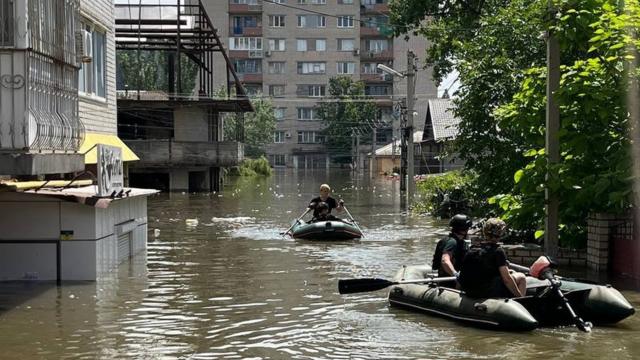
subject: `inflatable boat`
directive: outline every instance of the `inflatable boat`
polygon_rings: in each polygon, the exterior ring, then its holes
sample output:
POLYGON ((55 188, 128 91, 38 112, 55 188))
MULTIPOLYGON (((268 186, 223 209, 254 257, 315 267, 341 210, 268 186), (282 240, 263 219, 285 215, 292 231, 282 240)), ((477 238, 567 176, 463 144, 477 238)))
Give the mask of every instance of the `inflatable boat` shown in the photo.
MULTIPOLYGON (((573 320, 566 310, 561 306, 562 300, 551 288, 550 282, 527 276, 527 295, 519 298, 499 298, 481 299, 469 297, 459 290, 441 286, 436 283, 394 285, 390 289, 388 298, 390 305, 423 312, 480 327, 498 330, 529 331, 541 326, 571 325, 573 320)), ((606 286, 570 279, 561 278, 561 290, 575 312, 580 317, 595 324, 614 324, 634 314, 634 309, 620 292, 610 286, 606 286)), ((394 281, 403 281, 428 278, 433 274, 428 266, 406 266, 396 274, 394 281)))
POLYGON ((358 239, 362 237, 362 233, 355 224, 342 220, 338 220, 311 222, 306 222, 302 220, 298 220, 293 226, 290 231, 290 235, 294 238, 298 239, 315 240, 345 240, 358 239))

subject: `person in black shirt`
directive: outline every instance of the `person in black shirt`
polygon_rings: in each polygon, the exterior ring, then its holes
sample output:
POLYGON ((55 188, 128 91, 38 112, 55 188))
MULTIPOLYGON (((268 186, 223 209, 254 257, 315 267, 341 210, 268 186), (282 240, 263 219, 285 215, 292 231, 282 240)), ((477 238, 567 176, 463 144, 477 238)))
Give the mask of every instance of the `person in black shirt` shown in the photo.
POLYGON ((340 220, 339 219, 329 213, 329 209, 328 204, 324 202, 320 202, 315 208, 318 212, 318 216, 313 218, 312 218, 311 222, 329 221, 338 220, 340 220))
POLYGON ((330 214, 331 210, 335 208, 338 213, 342 213, 344 202, 341 198, 338 202, 332 197, 330 196, 331 192, 330 186, 326 184, 322 184, 320 187, 320 196, 312 199, 308 207, 311 209, 314 209, 313 218, 317 218, 319 214, 317 207, 318 203, 325 202, 328 206, 330 214))
MULTIPOLYGON (((449 276, 458 276, 460 265, 467 251, 467 245, 465 240, 472 223, 468 216, 461 214, 457 214, 451 218, 450 223, 451 231, 448 237, 441 239, 437 244, 432 263, 432 270, 438 270, 438 277, 449 276)), ((455 283, 441 284, 444 286, 456 287, 455 283)))
POLYGON ((471 297, 482 298, 490 298, 495 297, 499 298, 520 297, 526 294, 526 276, 521 273, 509 270, 506 254, 497 242, 506 233, 506 224, 501 219, 491 218, 486 221, 483 227, 484 240, 477 245, 472 246, 466 255, 461 265, 459 280, 462 290, 471 297))

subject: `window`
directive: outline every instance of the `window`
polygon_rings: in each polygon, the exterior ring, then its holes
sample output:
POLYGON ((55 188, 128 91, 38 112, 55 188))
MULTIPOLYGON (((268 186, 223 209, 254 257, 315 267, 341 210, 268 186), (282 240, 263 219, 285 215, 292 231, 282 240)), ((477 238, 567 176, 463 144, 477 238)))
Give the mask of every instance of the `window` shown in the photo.
POLYGON ((392 94, 392 90, 391 86, 383 85, 366 85, 365 88, 365 95, 372 96, 381 96, 390 95, 392 94))
POLYGON ((322 62, 298 62, 297 65, 297 70, 298 74, 325 74, 326 72, 326 63, 322 62))
POLYGON ((325 96, 326 90, 326 86, 324 85, 298 85, 297 88, 296 94, 297 96, 306 97, 320 97, 325 96))
POLYGON ((337 73, 340 74, 355 74, 355 63, 353 62, 338 62, 337 65, 337 73))
POLYGON ((274 143, 284 143, 285 136, 285 132, 283 131, 275 131, 274 134, 274 143))
POLYGON ((297 108, 297 116, 298 120, 319 120, 318 114, 316 109, 312 107, 300 107, 302 108, 297 108))
POLYGON ((326 17, 322 15, 298 15, 298 22, 297 26, 303 28, 315 28, 326 27, 326 17))
MULTIPOLYGON (((378 69, 377 67, 378 63, 373 63, 370 62, 366 63, 361 63, 361 73, 364 74, 383 74, 382 70, 378 69)), ((387 64, 387 66, 392 67, 394 67, 390 64, 387 64)))
POLYGON ((257 74, 262 73, 262 61, 258 59, 245 59, 243 60, 234 60, 234 66, 237 73, 242 74, 257 74))
POLYGON ((285 95, 285 85, 269 85, 269 96, 276 97, 281 97, 285 95))
POLYGON ((268 42, 269 50, 272 51, 285 51, 286 47, 285 45, 286 43, 285 39, 269 39, 268 42))
POLYGON ((259 19, 255 16, 232 16, 232 29, 233 35, 242 35, 244 28, 254 28, 259 26, 259 19))
POLYGON ((262 92, 262 86, 257 84, 246 84, 248 85, 244 85, 244 86, 247 96, 257 96, 261 94, 262 92))
POLYGON ((252 5, 256 5, 258 4, 258 0, 232 0, 232 3, 235 4, 243 4, 252 5))
POLYGON ((353 4, 353 1, 355 0, 338 0, 338 4, 340 5, 347 4, 353 4))
POLYGON ((312 131, 298 131, 298 143, 303 144, 307 144, 322 143, 323 141, 323 137, 318 133, 320 132, 312 131))
POLYGON ((269 26, 272 27, 284 27, 285 25, 285 15, 270 15, 269 18, 269 26))
POLYGON ((387 0, 361 0, 361 4, 364 5, 385 4, 389 1, 387 0))
POLYGON ((277 121, 281 121, 284 120, 286 111, 286 108, 274 108, 274 115, 277 121))
POLYGON ((338 39, 338 43, 337 48, 338 51, 353 51, 355 47, 355 39, 338 39))
POLYGON ((230 50, 262 50, 262 38, 256 37, 230 37, 230 44, 229 46, 230 50))
POLYGON ((326 4, 326 0, 298 0, 298 4, 313 4, 317 5, 322 4, 326 4))
POLYGON ((268 65, 268 73, 271 74, 284 74, 286 70, 285 69, 286 62, 269 62, 268 65))
POLYGON ((273 155, 274 161, 274 166, 285 166, 286 164, 286 155, 282 154, 278 155, 273 155))
POLYGON ((374 39, 372 40, 368 40, 366 41, 366 45, 367 51, 374 53, 377 53, 385 51, 389 49, 389 43, 387 39, 374 39))
POLYGON ((338 17, 337 22, 337 27, 340 28, 353 28, 354 26, 354 16, 352 15, 343 15, 338 17))
POLYGON ((326 39, 297 39, 296 44, 297 51, 326 51, 326 39))
POLYGON ((106 89, 105 85, 106 81, 105 56, 106 46, 106 34, 95 28, 92 24, 81 22, 81 28, 91 33, 93 48, 93 57, 91 63, 82 63, 79 73, 79 78, 78 91, 88 95, 93 95, 104 98, 106 97, 106 89))
POLYGON ((380 15, 376 16, 372 16, 368 17, 362 19, 361 26, 361 27, 372 28, 378 28, 386 26, 388 23, 388 18, 385 16, 380 15))

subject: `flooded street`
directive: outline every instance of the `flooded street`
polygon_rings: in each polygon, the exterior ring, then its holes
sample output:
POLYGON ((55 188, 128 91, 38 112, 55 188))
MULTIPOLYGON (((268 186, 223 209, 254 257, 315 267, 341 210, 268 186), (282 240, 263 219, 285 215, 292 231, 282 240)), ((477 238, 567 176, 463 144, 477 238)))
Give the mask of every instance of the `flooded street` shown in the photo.
MULTIPOLYGON (((149 237, 147 254, 133 258, 110 277, 97 282, 67 283, 59 288, 52 284, 7 283, 0 285, 0 346, 3 359, 60 358, 103 358, 284 359, 384 359, 556 358, 573 359, 596 358, 630 359, 640 357, 640 316, 636 315, 613 327, 596 327, 590 335, 573 328, 540 329, 529 333, 508 333, 469 328, 446 320, 388 307, 385 291, 344 295, 337 294, 337 279, 377 275, 389 279, 401 266, 430 262, 436 240, 446 233, 446 223, 425 217, 408 217, 402 212, 397 193, 397 182, 380 178, 372 183, 366 178, 352 180, 347 172, 282 171, 267 179, 241 179, 227 185, 223 194, 162 194, 149 199, 149 237), (329 183, 362 227, 366 237, 359 241, 334 243, 298 241, 280 235, 302 211, 324 181, 329 183), (197 226, 186 226, 186 219, 197 219, 197 226)), ((624 294, 635 307, 640 307, 640 293, 625 289, 624 294)))

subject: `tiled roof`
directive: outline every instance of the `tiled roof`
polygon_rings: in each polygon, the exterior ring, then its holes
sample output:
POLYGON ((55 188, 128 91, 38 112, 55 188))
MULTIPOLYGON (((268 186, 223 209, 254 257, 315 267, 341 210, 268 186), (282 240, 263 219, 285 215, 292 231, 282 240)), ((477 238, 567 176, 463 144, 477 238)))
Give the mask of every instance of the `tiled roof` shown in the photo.
POLYGON ((456 137, 458 129, 459 119, 454 116, 453 111, 453 104, 451 99, 432 99, 428 101, 429 105, 429 110, 431 117, 433 128, 434 141, 438 141, 446 139, 452 139, 456 137))

